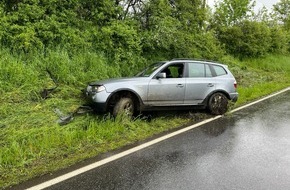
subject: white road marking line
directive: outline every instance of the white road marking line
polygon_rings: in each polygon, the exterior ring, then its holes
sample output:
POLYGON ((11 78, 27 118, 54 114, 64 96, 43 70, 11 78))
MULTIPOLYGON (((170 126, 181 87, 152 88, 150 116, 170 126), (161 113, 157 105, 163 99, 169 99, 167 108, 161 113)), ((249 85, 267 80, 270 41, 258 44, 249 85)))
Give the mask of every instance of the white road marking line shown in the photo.
MULTIPOLYGON (((112 156, 96 162, 76 170, 55 178, 53 179, 32 187, 27 190, 38 190, 46 188, 66 180, 86 172, 113 161, 138 151, 153 145, 165 140, 183 133, 195 128, 223 117, 224 116, 216 116, 216 117, 208 119, 198 123, 171 133, 158 138, 143 144, 130 149, 112 156)), ((274 94, 268 96, 256 101, 230 111, 230 113, 234 113, 235 112, 251 106, 258 103, 283 93, 289 90, 290 90, 290 87, 285 89, 274 94)))

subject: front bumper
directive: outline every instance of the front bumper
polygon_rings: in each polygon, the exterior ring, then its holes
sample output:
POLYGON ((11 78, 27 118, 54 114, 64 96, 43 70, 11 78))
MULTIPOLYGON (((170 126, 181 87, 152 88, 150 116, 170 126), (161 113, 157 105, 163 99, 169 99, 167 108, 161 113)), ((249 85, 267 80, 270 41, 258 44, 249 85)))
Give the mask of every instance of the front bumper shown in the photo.
POLYGON ((91 108, 97 112, 106 112, 107 110, 107 104, 106 103, 102 103, 90 102, 90 107, 93 107, 91 108))
POLYGON ((85 90, 84 92, 84 96, 85 96, 88 103, 92 106, 95 111, 100 112, 106 112, 107 110, 107 101, 110 95, 111 94, 104 91, 96 93, 95 93, 85 90))

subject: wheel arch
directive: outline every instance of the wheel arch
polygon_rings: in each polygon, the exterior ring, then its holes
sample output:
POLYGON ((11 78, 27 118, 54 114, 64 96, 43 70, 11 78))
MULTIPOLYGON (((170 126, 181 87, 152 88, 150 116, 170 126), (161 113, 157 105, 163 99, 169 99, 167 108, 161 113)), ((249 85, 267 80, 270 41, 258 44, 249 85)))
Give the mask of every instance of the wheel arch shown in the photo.
POLYGON ((140 96, 134 91, 130 89, 119 89, 115 91, 111 93, 111 94, 108 98, 107 103, 106 101, 106 106, 107 110, 111 110, 109 109, 114 106, 119 99, 123 97, 127 97, 132 98, 133 102, 134 102, 134 106, 136 111, 140 111, 141 107, 142 104, 143 106, 143 102, 140 96))
POLYGON ((229 93, 228 93, 224 90, 219 89, 214 91, 213 91, 209 94, 207 96, 202 103, 204 105, 207 107, 208 107, 209 100, 212 95, 217 93, 221 93, 225 95, 229 101, 230 100, 230 96, 229 93))

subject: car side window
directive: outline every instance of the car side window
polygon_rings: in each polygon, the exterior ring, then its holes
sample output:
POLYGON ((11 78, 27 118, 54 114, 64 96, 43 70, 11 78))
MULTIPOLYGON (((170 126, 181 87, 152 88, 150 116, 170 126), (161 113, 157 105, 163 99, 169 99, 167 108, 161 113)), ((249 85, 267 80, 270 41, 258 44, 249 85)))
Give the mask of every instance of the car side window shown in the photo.
POLYGON ((216 76, 220 76, 225 75, 228 73, 226 71, 223 67, 215 65, 214 64, 213 68, 216 74, 216 76))
POLYGON ((189 63, 188 66, 188 77, 205 77, 205 65, 201 63, 189 63))
POLYGON ((175 65, 171 65, 167 67, 160 72, 162 72, 166 73, 166 78, 182 78, 183 76, 184 65, 182 64, 173 64, 175 65))
POLYGON ((213 75, 210 69, 210 66, 206 64, 205 66, 206 70, 206 77, 213 77, 213 75))

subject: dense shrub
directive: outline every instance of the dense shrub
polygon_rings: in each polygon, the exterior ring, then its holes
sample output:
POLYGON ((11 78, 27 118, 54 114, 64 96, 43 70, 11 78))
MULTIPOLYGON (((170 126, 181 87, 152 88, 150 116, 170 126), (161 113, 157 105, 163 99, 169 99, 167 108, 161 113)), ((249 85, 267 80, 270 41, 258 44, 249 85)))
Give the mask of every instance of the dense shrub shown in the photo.
POLYGON ((271 44, 271 32, 269 28, 266 24, 254 21, 245 20, 245 21, 230 27, 224 28, 220 33, 219 37, 220 41, 224 44, 228 53, 241 57, 245 56, 248 57, 256 57, 263 56, 270 51, 271 44))
POLYGON ((289 44, 289 38, 287 33, 288 32, 282 29, 284 28, 277 26, 273 26, 275 27, 271 27, 271 40, 269 52, 272 53, 281 53, 283 54, 288 53, 288 49, 289 47, 288 42, 289 44))

